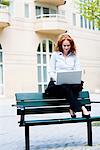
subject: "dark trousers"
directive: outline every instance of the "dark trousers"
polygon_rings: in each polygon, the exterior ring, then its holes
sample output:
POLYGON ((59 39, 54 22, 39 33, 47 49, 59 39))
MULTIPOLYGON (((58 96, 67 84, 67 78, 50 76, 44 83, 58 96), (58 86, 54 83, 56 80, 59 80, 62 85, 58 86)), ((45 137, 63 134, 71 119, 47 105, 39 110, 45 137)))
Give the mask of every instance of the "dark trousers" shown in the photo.
MULTIPOLYGON (((75 112, 80 111, 81 109, 81 105, 79 101, 77 100, 79 93, 83 88, 83 82, 82 80, 81 84, 68 84, 56 85, 53 83, 49 83, 49 84, 46 90, 44 91, 47 93, 51 96, 53 96, 57 98, 67 98, 65 99, 69 102, 70 106, 70 110, 71 109, 75 112)), ((53 82, 52 80, 51 82, 53 82)))

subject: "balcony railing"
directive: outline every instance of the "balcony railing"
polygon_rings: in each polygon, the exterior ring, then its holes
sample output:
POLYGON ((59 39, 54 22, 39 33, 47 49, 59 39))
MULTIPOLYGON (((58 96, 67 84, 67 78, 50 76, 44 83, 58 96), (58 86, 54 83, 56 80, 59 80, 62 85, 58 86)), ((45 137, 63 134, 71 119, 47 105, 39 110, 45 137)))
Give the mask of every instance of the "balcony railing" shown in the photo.
POLYGON ((54 18, 59 19, 63 19, 61 20, 65 19, 65 16, 60 14, 40 14, 42 15, 37 15, 36 17, 37 19, 44 18, 50 18, 48 19, 52 18, 50 19, 54 18))
POLYGON ((66 19, 67 20, 65 16, 60 14, 42 14, 37 16, 36 15, 36 19, 34 23, 35 23, 35 31, 39 32, 43 33, 41 32, 48 33, 59 34, 67 30, 67 23, 66 19))
POLYGON ((9 19, 8 6, 0 4, 0 28, 4 28, 7 27, 10 23, 9 24, 9 19))

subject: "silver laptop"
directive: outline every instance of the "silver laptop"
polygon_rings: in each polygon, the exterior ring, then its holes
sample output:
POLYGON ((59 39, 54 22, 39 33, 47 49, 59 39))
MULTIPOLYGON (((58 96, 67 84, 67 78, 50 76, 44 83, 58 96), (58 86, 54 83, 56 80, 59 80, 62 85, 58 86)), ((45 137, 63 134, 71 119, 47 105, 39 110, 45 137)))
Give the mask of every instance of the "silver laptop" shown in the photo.
POLYGON ((80 84, 81 83, 81 79, 82 71, 68 71, 66 72, 57 72, 57 83, 58 85, 63 84, 80 84))

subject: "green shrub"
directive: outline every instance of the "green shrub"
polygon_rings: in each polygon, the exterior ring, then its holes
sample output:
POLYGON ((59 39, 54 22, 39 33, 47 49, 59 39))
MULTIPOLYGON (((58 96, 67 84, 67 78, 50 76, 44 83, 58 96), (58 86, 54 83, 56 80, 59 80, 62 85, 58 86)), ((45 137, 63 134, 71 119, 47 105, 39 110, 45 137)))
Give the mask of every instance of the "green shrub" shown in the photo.
POLYGON ((8 6, 9 6, 10 3, 9 0, 1 0, 0 3, 1 4, 8 6))

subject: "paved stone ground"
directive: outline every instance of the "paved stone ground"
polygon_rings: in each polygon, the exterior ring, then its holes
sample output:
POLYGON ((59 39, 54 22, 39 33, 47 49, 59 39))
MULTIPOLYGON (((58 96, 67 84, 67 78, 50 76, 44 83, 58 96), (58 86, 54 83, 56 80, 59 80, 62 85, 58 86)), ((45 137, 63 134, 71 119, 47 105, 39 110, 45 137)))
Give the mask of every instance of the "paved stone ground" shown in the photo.
MULTIPOLYGON (((87 146, 87 138, 86 127, 86 123, 78 123, 76 124, 66 124, 58 125, 40 126, 30 127, 30 136, 31 150, 100 150, 100 126, 93 126, 93 147, 87 146)), ((10 100, 4 99, 0 99, 0 150, 25 150, 24 145, 24 128, 18 126, 18 122, 19 118, 16 114, 16 109, 15 107, 11 107, 11 103, 12 104, 16 103, 14 99, 8 99, 10 100)), ((100 104, 93 104, 91 115, 100 115, 100 104)), ((91 96, 91 100, 100 100, 100 95, 96 95, 92 94, 91 96)), ((51 116, 47 115, 45 115, 44 118, 51 118, 51 116)), ((61 114, 60 117, 64 117, 67 115, 65 114, 61 114)), ((53 115, 52 118, 58 117, 57 116, 57 115, 53 115)), ((77 116, 79 116, 82 114, 78 113, 77 112, 77 116)), ((33 115, 33 118, 38 117, 36 116, 34 117, 33 115)), ((39 119, 41 116, 38 116, 39 119)), ((68 117, 70 117, 68 113, 68 117)))

